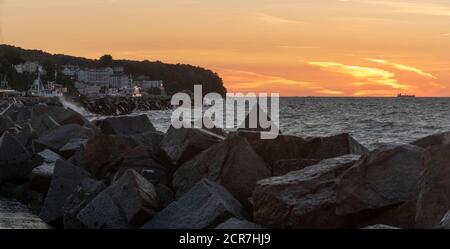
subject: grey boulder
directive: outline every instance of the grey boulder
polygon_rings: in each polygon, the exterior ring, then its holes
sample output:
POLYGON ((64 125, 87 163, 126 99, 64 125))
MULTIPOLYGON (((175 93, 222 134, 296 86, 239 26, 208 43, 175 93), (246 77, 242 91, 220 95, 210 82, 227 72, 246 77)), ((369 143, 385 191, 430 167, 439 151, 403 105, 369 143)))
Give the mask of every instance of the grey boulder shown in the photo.
POLYGON ((342 174, 354 164, 359 159, 359 155, 346 155, 341 157, 321 161, 319 164, 304 168, 303 170, 292 172, 283 176, 269 178, 259 181, 253 193, 254 211, 254 221, 259 224, 269 227, 280 229, 322 229, 347 228, 354 225, 351 220, 346 217, 341 217, 336 214, 336 205, 337 199, 336 188, 342 174))
POLYGON ((19 178, 20 179, 28 179, 31 173, 32 169, 31 160, 31 156, 25 147, 12 135, 6 132, 0 137, 0 185, 3 181, 19 178))
POLYGON ((139 227, 153 217, 161 208, 161 204, 153 185, 135 171, 135 170, 130 169, 117 181, 107 188, 93 199, 89 204, 80 211, 77 217, 85 227, 92 229, 122 229, 139 227))
POLYGON ((179 197, 186 193, 198 182, 199 182, 203 177, 222 185, 240 201, 244 204, 246 204, 253 191, 257 181, 271 176, 270 172, 263 160, 256 153, 248 143, 246 139, 238 136, 233 136, 224 141, 214 146, 200 154, 190 161, 182 165, 175 173, 173 177, 173 187, 175 188, 177 197, 179 197))
POLYGON ((419 191, 417 203, 416 220, 416 228, 434 228, 439 225, 442 219, 450 208, 450 196, 448 192, 450 188, 450 145, 443 145, 431 147, 425 152, 424 159, 424 170, 420 178, 419 185, 419 191))
POLYGON ((343 215, 354 214, 363 211, 373 210, 403 203, 415 199, 417 195, 417 188, 420 175, 423 169, 422 163, 424 150, 419 147, 411 145, 389 145, 376 150, 365 156, 343 175, 338 187, 337 213, 343 215))
POLYGON ((161 143, 161 148, 165 153, 171 162, 176 165, 180 165, 185 162, 189 161, 201 152, 220 142, 224 140, 225 138, 210 131, 202 129, 193 129, 183 128, 177 129, 171 126, 167 132, 164 138, 161 143))
POLYGON ((235 217, 245 219, 246 215, 240 203, 223 187, 207 179, 203 179, 196 184, 190 191, 178 200, 174 202, 160 212, 150 221, 141 227, 144 229, 211 229, 222 223, 230 218, 235 217))
POLYGON ((83 179, 91 177, 90 175, 82 168, 61 160, 58 160, 55 165, 54 171, 49 190, 45 199, 44 204, 41 210, 40 216, 45 222, 49 223, 57 220, 63 217, 63 207, 66 200, 74 191, 76 187, 80 184, 83 179))
POLYGON ((141 115, 137 116, 128 116, 107 118, 100 122, 100 128, 104 134, 113 135, 137 135, 150 132, 156 132, 155 128, 146 115, 141 115))
POLYGON ((42 134, 38 139, 34 141, 34 146, 35 152, 39 152, 43 150, 48 149, 60 154, 61 149, 70 142, 76 139, 88 139, 94 135, 94 133, 91 129, 81 126, 77 124, 70 124, 68 125, 64 125, 47 131, 42 134))

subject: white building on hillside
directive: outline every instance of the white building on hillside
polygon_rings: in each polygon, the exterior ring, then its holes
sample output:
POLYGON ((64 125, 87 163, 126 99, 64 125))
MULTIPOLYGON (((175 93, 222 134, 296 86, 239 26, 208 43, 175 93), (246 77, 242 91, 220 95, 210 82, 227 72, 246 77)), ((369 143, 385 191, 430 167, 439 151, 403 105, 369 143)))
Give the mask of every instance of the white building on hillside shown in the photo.
POLYGON ((110 76, 110 80, 109 87, 118 89, 121 88, 129 88, 130 86, 130 78, 127 76, 123 74, 112 74, 114 75, 110 76))
POLYGON ((163 85, 163 81, 160 80, 156 81, 144 80, 140 82, 141 87, 144 89, 158 88, 159 90, 163 85))
POLYGON ((80 70, 78 66, 70 65, 65 65, 63 69, 62 74, 66 75, 67 76, 74 77, 78 75, 79 70, 80 70))
MULTIPOLYGON (((16 65, 14 66, 16 71, 20 74, 27 73, 36 73, 41 67, 39 63, 38 62, 34 62, 28 61, 22 64, 16 65)), ((41 71, 43 71, 42 68, 41 71)))
POLYGON ((78 80, 82 82, 87 83, 98 86, 103 86, 108 87, 111 81, 111 76, 112 76, 114 72, 112 68, 102 68, 100 69, 88 69, 80 70, 78 73, 78 80))

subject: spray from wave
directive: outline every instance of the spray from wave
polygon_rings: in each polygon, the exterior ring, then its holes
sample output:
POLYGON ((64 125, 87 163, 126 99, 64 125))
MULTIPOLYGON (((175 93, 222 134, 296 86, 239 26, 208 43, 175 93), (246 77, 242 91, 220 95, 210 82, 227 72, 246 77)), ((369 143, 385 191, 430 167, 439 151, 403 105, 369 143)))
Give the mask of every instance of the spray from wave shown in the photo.
POLYGON ((58 97, 61 104, 62 104, 64 108, 73 110, 74 111, 78 113, 87 118, 92 118, 96 117, 96 115, 90 112, 78 104, 71 101, 64 97, 60 96, 61 97, 58 97))

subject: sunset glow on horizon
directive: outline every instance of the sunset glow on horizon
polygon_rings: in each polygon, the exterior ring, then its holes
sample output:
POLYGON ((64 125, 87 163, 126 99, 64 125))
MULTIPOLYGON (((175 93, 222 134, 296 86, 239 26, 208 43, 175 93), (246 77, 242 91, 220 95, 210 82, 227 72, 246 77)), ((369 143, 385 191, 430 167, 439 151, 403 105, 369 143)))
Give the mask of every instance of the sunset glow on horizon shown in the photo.
POLYGON ((183 63, 197 65, 211 69, 221 76, 229 92, 278 92, 284 96, 395 96, 399 93, 421 96, 450 96, 450 2, 446 0, 419 1, 415 0, 204 0, 78 0, 71 1, 51 0, 0 0, 0 42, 29 49, 39 49, 53 53, 60 53, 91 58, 97 58, 104 54, 111 54, 115 59, 158 60, 169 63, 183 63))

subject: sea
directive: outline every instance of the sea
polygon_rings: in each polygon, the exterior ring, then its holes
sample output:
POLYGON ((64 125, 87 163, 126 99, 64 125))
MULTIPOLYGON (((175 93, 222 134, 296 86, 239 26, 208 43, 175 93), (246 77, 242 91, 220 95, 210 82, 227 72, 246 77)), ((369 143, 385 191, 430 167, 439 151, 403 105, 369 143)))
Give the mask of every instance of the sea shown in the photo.
MULTIPOLYGON (((287 97, 280 99, 280 110, 279 115, 280 129, 283 134, 307 137, 318 136, 330 136, 343 133, 349 133, 358 141, 369 149, 375 149, 386 144, 410 143, 420 138, 438 133, 450 131, 450 98, 338 98, 316 97, 287 97)), ((172 114, 172 110, 158 111, 145 112, 158 130, 165 132, 169 128, 172 114)), ((143 113, 135 113, 135 115, 143 113)))

